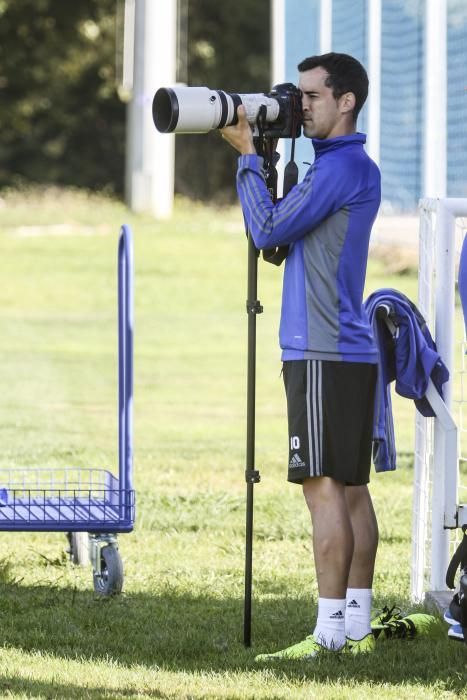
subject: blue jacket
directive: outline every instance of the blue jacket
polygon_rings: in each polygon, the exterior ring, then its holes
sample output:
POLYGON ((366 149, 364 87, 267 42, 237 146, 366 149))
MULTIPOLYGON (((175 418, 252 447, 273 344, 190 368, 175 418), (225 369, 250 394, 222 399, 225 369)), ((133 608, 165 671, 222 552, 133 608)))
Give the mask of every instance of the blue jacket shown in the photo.
POLYGON ((449 373, 439 354, 423 317, 413 303, 403 294, 393 289, 380 289, 369 296, 364 304, 374 331, 379 350, 378 373, 375 402, 373 445, 373 459, 376 471, 388 471, 396 469, 396 453, 393 424, 390 384, 395 380, 395 390, 401 396, 415 400, 416 407, 425 416, 435 415, 425 396, 430 377, 442 396, 442 385, 449 379, 449 373), (397 331, 393 334, 389 331, 385 318, 388 314, 397 331))
POLYGON ((291 189, 283 201, 273 204, 262 174, 263 159, 255 155, 240 155, 237 176, 237 188, 247 226, 258 250, 289 244, 289 253, 285 263, 280 331, 280 342, 283 360, 318 359, 377 363, 377 351, 368 318, 362 304, 370 234, 380 203, 380 170, 364 151, 365 135, 357 133, 330 139, 313 139, 315 158, 303 181, 291 189))

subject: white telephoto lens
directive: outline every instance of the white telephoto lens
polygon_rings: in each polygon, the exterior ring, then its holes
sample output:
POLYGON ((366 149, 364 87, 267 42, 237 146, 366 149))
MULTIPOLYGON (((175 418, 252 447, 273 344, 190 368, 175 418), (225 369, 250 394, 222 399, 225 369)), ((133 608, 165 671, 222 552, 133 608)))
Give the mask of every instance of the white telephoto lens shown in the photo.
POLYGON ((163 133, 205 133, 231 123, 235 113, 234 103, 230 95, 222 91, 212 90, 206 87, 184 87, 177 86, 170 88, 161 88, 156 92, 153 102, 153 118, 157 129, 163 133))
POLYGON ((217 92, 205 87, 174 88, 179 106, 179 112, 177 125, 175 131, 179 133, 204 133, 217 128, 221 119, 222 111, 222 107, 221 100, 217 92))
POLYGON ((279 116, 279 104, 277 100, 262 94, 246 94, 228 93, 221 90, 212 90, 206 87, 197 87, 175 86, 171 88, 161 88, 155 93, 152 109, 155 126, 161 133, 205 133, 237 122, 237 107, 241 104, 245 105, 247 121, 255 127, 261 106, 266 106, 266 122, 274 122, 279 116))
POLYGON ((247 120, 252 125, 256 124, 258 116, 261 106, 266 106, 266 122, 274 122, 279 115, 279 104, 277 100, 273 98, 270 98, 263 94, 240 94, 239 96, 243 105, 245 106, 247 120))

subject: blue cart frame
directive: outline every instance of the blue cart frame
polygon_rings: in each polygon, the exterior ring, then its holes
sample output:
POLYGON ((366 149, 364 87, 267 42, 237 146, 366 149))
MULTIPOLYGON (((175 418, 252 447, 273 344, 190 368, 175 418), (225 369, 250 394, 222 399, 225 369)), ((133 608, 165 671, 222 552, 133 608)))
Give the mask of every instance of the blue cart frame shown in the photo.
POLYGON ((120 592, 123 581, 123 571, 116 539, 117 533, 128 533, 133 529, 135 514, 135 493, 133 487, 133 299, 133 240, 130 228, 124 224, 120 231, 118 246, 118 448, 119 473, 118 479, 109 470, 79 468, 47 469, 42 468, 0 469, 0 531, 61 531, 69 533, 89 532, 89 553, 94 571, 94 587, 97 592, 105 595, 120 592))

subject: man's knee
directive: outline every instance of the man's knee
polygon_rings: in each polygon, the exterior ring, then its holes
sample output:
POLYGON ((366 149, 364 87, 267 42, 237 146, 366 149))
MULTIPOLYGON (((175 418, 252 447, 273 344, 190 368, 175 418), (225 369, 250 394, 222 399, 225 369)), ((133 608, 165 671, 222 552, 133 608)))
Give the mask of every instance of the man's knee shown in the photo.
POLYGON ((350 515, 355 514, 368 520, 376 522, 376 518, 371 497, 367 486, 345 486, 345 497, 348 504, 350 515))
POLYGON ((371 499, 369 491, 367 485, 359 485, 355 486, 345 486, 345 495, 351 509, 360 508, 364 504, 371 504, 371 499))
POLYGON ((334 508, 338 511, 342 509, 347 510, 347 505, 345 497, 345 485, 330 477, 323 476, 321 477, 311 477, 304 480, 302 486, 304 496, 308 507, 311 513, 322 508, 334 508))

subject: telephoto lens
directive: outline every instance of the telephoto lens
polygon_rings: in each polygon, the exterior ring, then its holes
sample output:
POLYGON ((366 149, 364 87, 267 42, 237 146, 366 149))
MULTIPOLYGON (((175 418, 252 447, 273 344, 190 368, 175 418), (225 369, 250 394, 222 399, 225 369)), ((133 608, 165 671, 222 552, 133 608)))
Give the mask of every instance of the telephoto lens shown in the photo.
POLYGON ((204 133, 237 123, 237 107, 241 104, 245 105, 247 119, 253 127, 256 123, 260 109, 263 105, 266 109, 265 122, 276 122, 280 112, 280 105, 277 99, 264 94, 246 94, 228 93, 221 90, 212 90, 206 87, 176 87, 169 88, 159 88, 155 94, 152 107, 153 120, 157 130, 163 133, 204 133))

